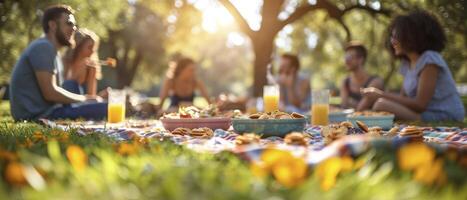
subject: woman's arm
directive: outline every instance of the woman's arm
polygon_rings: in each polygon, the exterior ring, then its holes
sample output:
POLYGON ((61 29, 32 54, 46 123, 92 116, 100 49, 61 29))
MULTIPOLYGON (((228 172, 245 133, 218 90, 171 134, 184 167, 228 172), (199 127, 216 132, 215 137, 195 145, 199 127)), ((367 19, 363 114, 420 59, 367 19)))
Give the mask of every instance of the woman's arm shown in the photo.
POLYGON ((403 105, 416 112, 420 113, 425 111, 429 103, 432 98, 435 91, 435 88, 439 71, 438 67, 432 64, 428 64, 420 73, 416 97, 412 98, 390 93, 384 92, 371 91, 365 92, 365 95, 370 96, 381 97, 389 99, 403 105), (375 94, 379 92, 381 94, 375 94))
POLYGON ((210 105, 211 103, 210 98, 208 94, 207 90, 203 82, 202 82, 198 80, 195 82, 197 83, 197 87, 200 91, 201 94, 210 105))
POLYGON ((159 95, 160 99, 159 106, 161 109, 163 105, 166 98, 167 98, 169 91, 171 87, 171 80, 167 78, 165 78, 161 89, 159 95))
POLYGON ((87 91, 85 92, 89 95, 96 95, 97 93, 97 69, 98 65, 95 61, 89 60, 86 64, 86 74, 85 78, 86 88, 87 91))
MULTIPOLYGON (((358 111, 361 111, 369 109, 371 109, 372 106, 376 100, 377 99, 372 99, 366 96, 363 96, 363 97, 360 101, 356 107, 357 112, 358 111)), ((373 79, 369 85, 369 87, 373 87, 379 89, 379 90, 383 90, 384 86, 383 80, 379 78, 375 78, 374 81, 373 79)))

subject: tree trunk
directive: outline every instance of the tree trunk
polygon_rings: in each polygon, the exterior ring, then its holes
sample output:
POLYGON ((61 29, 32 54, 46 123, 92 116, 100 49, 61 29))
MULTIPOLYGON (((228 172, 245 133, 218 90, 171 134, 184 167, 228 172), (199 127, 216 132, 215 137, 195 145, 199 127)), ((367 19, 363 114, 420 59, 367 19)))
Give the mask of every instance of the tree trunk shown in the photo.
POLYGON ((267 84, 267 66, 271 61, 271 56, 273 51, 274 45, 274 36, 265 36, 258 31, 258 37, 252 40, 253 47, 255 56, 254 63, 254 82, 253 95, 256 97, 261 97, 263 93, 263 86, 267 84))

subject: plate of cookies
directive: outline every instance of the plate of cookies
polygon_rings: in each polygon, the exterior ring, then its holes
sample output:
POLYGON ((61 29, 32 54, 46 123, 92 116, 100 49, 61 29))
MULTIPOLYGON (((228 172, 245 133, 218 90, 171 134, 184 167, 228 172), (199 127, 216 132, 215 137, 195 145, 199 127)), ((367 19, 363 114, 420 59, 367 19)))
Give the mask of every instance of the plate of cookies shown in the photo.
POLYGON ((273 112, 265 113, 258 113, 252 114, 245 118, 232 119, 232 125, 234 130, 238 133, 253 133, 260 134, 267 137, 270 136, 284 136, 288 133, 293 132, 301 132, 305 128, 307 121, 306 117, 298 113, 294 113, 290 114, 284 112, 278 111, 273 112))
POLYGON ((184 108, 180 108, 178 112, 166 114, 159 120, 162 122, 164 128, 169 131, 173 131, 177 128, 186 128, 191 129, 207 127, 213 130, 219 129, 228 130, 231 124, 231 119, 232 118, 220 115, 217 108, 210 106, 206 109, 199 109, 195 107, 191 106, 184 108))
POLYGON ((362 111, 364 112, 356 112, 352 114, 347 115, 347 120, 351 122, 354 126, 358 126, 357 121, 363 122, 364 123, 368 126, 376 126, 380 127, 385 130, 389 130, 393 127, 394 119, 394 114, 387 112, 362 111))

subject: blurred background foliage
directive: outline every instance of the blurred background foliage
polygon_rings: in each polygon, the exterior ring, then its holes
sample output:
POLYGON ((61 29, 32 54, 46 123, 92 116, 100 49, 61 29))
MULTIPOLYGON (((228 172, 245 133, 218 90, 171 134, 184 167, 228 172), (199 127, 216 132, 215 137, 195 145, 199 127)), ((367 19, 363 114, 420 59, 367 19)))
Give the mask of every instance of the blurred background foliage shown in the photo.
MULTIPOLYGON (((50 0, 0 0, 0 84, 7 84, 13 67, 23 49, 33 40, 42 35, 40 20, 43 11, 48 5, 59 3, 71 5, 76 11, 76 16, 79 26, 94 30, 101 38, 101 45, 99 51, 101 58, 114 57, 119 61, 116 68, 103 68, 104 78, 99 83, 99 87, 111 86, 120 88, 128 86, 152 96, 156 96, 170 60, 180 55, 193 57, 199 64, 198 72, 200 79, 205 82, 211 95, 217 95, 223 92, 230 92, 240 95, 250 95, 253 82, 253 63, 254 55, 250 39, 241 32, 234 20, 218 0, 116 0, 97 1, 87 0, 66 0, 62 1, 50 0)), ((279 55, 286 52, 296 53, 300 56, 303 71, 312 76, 312 84, 314 88, 337 88, 346 74, 343 61, 343 48, 347 41, 345 28, 323 10, 316 10, 305 15, 293 23, 285 26, 276 36, 272 66, 277 67, 279 55)), ((374 8, 382 8, 391 10, 391 16, 420 8, 426 9, 437 15, 446 29, 448 41, 447 48, 442 52, 457 82, 467 83, 467 16, 465 0, 426 0, 422 1, 408 0, 393 1, 389 0, 361 0, 335 1, 329 0, 338 7, 346 7, 350 5, 368 5, 374 8)), ((391 18, 383 15, 374 15, 361 9, 348 12, 342 17, 351 34, 351 39, 362 41, 368 47, 369 55, 366 66, 369 71, 384 78, 390 90, 399 90, 402 78, 398 73, 398 63, 391 58, 384 47, 387 25, 391 18)), ((243 1, 239 0, 230 0, 245 18, 252 29, 261 21, 261 8, 264 3, 260 0, 243 1)), ((282 6, 285 11, 292 11, 299 5, 317 1, 286 0, 282 6)))

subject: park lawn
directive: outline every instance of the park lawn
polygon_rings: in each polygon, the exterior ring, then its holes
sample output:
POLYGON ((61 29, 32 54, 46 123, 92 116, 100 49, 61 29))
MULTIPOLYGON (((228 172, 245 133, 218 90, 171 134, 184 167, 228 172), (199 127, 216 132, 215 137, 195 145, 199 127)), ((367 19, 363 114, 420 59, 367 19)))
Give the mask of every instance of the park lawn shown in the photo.
POLYGON ((127 142, 118 144, 109 138, 96 134, 81 136, 62 132, 31 123, 13 123, 8 111, 8 104, 3 101, 0 105, 0 153, 0 170, 2 174, 0 182, 0 199, 37 199, 52 198, 83 199, 87 198, 122 199, 148 198, 157 199, 325 199, 385 199, 467 199, 467 184, 465 184, 465 173, 459 173, 461 182, 456 184, 450 183, 441 187, 427 187, 411 180, 410 174, 403 172, 398 173, 391 170, 396 166, 390 162, 371 162, 354 172, 341 174, 335 186, 326 192, 322 190, 316 176, 312 173, 300 186, 287 188, 270 178, 261 178, 253 174, 248 163, 227 152, 214 155, 194 152, 166 141, 152 140, 147 143, 127 142), (31 171, 29 186, 11 176, 12 173, 6 173, 6 168, 12 163, 20 163, 31 171), (67 152, 71 146, 79 146, 86 154, 75 153, 70 157, 67 152), (6 152, 17 152, 17 158, 7 158, 6 152), (28 137, 33 143, 27 143, 28 137))

